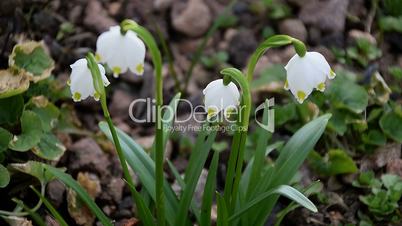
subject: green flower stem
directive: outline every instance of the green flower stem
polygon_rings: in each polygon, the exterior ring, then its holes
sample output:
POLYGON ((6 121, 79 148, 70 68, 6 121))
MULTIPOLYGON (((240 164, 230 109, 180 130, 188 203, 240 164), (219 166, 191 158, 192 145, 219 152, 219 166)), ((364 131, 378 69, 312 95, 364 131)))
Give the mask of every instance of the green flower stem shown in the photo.
POLYGON ((251 94, 249 84, 246 79, 242 72, 237 69, 233 68, 227 68, 221 71, 224 76, 224 82, 227 84, 230 79, 239 85, 242 91, 242 96, 240 112, 238 122, 238 128, 234 136, 232 144, 232 150, 230 156, 228 165, 228 169, 226 177, 224 193, 224 198, 228 208, 229 213, 233 213, 234 209, 236 205, 237 195, 240 182, 241 175, 244 156, 244 152, 248 129, 250 112, 251 108, 251 94))
POLYGON ((133 186, 129 186, 132 196, 133 200, 138 204, 139 202, 137 194, 139 193, 135 189, 134 184, 131 176, 129 172, 125 157, 121 147, 120 141, 119 140, 108 109, 107 105, 105 89, 103 83, 100 72, 93 54, 89 53, 87 57, 88 66, 91 72, 93 79, 95 90, 99 94, 100 98, 101 106, 103 111, 104 117, 109 127, 113 140, 123 171, 124 177, 128 184, 133 186))
MULTIPOLYGON (((29 212, 21 212, 22 208, 19 209, 19 211, 17 207, 16 210, 12 211, 12 212, 10 211, 0 210, 0 215, 11 216, 22 217, 26 216, 30 214, 29 212)), ((42 200, 40 198, 38 202, 31 210, 35 212, 36 211, 40 208, 42 204, 42 200)), ((45 195, 45 190, 46 184, 42 182, 40 183, 41 187, 40 194, 43 195, 45 195)))
POLYGON ((250 83, 252 81, 255 68, 258 61, 265 52, 269 49, 275 47, 279 47, 291 44, 293 44, 297 54, 301 57, 305 56, 306 51, 306 47, 305 47, 304 43, 299 40, 287 35, 276 35, 267 39, 259 45, 250 58, 247 67, 247 78, 250 83))
POLYGON ((156 153, 155 162, 155 173, 156 181, 155 185, 156 195, 157 224, 160 226, 165 226, 165 214, 164 193, 163 186, 164 178, 163 165, 164 161, 163 138, 163 130, 161 118, 162 113, 161 112, 163 101, 163 89, 162 66, 162 61, 161 54, 159 50, 155 40, 150 32, 145 28, 140 26, 132 20, 124 20, 121 24, 122 33, 130 30, 134 32, 144 41, 151 53, 153 64, 155 68, 156 80, 156 144, 155 155, 156 153))

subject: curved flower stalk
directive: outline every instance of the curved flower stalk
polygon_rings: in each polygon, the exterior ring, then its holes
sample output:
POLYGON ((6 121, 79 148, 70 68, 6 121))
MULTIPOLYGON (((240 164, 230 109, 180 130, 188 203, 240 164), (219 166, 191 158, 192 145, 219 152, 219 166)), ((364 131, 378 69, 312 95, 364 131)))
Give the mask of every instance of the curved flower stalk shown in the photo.
POLYGON ((326 60, 323 55, 317 52, 306 52, 305 56, 301 57, 296 54, 291 58, 285 68, 287 72, 287 77, 284 88, 291 91, 291 92, 296 98, 299 103, 303 103, 303 102, 311 93, 314 88, 322 92, 325 90, 325 84, 326 78, 333 79, 335 76, 335 74, 326 60))
POLYGON ((204 101, 205 105, 205 109, 207 110, 207 117, 208 119, 216 115, 223 110, 226 116, 228 111, 238 106, 240 102, 239 103, 240 94, 238 89, 236 85, 232 82, 228 84, 224 84, 224 79, 219 79, 213 81, 209 83, 203 91, 205 97, 204 101))
POLYGON ((144 62, 146 49, 144 44, 142 40, 138 37, 136 33, 130 30, 123 32, 119 26, 113 26, 107 31, 101 34, 98 38, 96 44, 96 58, 99 62, 106 63, 113 73, 113 76, 117 78, 119 74, 124 73, 128 70, 138 75, 142 75, 144 71, 144 62))
POLYGON ((237 121, 238 127, 234 136, 232 144, 232 150, 229 159, 224 191, 224 199, 228 208, 230 214, 233 211, 236 205, 238 188, 240 183, 244 154, 246 140, 249 123, 249 119, 251 107, 251 92, 249 88, 249 84, 242 72, 235 68, 227 68, 220 71, 224 76, 223 80, 224 84, 228 84, 232 81, 238 84, 242 91, 241 106, 239 114, 239 117, 237 121))
POLYGON ((144 221, 144 225, 151 225, 154 223, 149 219, 152 219, 150 210, 146 208, 140 208, 143 201, 140 194, 135 189, 133 180, 128 169, 127 162, 121 147, 120 141, 117 135, 117 133, 112 121, 108 108, 107 109, 106 94, 103 79, 103 75, 101 70, 96 62, 95 57, 92 53, 88 53, 86 60, 88 64, 89 69, 93 79, 93 86, 95 89, 96 93, 98 93, 102 108, 103 114, 108 125, 113 138, 113 140, 116 150, 118 156, 123 170, 124 178, 129 186, 133 199, 137 205, 140 218, 144 221))
POLYGON ((269 38, 260 45, 253 54, 250 59, 247 68, 247 76, 249 81, 251 81, 253 77, 255 66, 260 58, 269 48, 282 46, 291 44, 294 46, 296 53, 289 61, 285 68, 287 72, 287 78, 285 82, 285 89, 290 90, 300 104, 309 96, 314 89, 316 89, 322 92, 325 90, 325 84, 326 78, 333 79, 335 74, 326 60, 323 55, 317 52, 307 52, 304 44, 299 40, 286 35, 276 35, 269 38))
MULTIPOLYGON (((88 67, 88 63, 86 59, 79 59, 74 63, 70 66, 72 70, 70 78, 67 84, 69 85, 73 100, 76 102, 83 100, 90 96, 91 96, 98 101, 100 97, 100 93, 96 91, 93 83, 93 79, 90 71, 88 67)), ((97 65, 100 72, 101 78, 104 86, 108 86, 110 83, 105 75, 105 70, 102 65, 98 64, 97 65)))
POLYGON ((124 20, 121 24, 121 29, 122 33, 127 33, 125 32, 131 31, 137 34, 144 42, 147 46, 150 51, 152 58, 153 64, 155 69, 156 81, 156 116, 155 155, 155 175, 156 181, 155 185, 156 195, 157 224, 159 226, 165 226, 165 205, 164 201, 165 197, 163 187, 164 178, 163 165, 164 161, 163 138, 162 111, 161 113, 163 101, 163 89, 162 66, 162 61, 161 54, 153 37, 151 33, 146 29, 135 22, 131 20, 124 20))

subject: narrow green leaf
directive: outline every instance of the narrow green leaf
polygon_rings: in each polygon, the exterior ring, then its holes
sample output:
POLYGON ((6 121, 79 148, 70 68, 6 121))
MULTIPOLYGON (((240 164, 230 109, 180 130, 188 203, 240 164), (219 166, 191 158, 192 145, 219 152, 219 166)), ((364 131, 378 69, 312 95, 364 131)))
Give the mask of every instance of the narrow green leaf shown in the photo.
POLYGON ((34 222, 39 226, 46 226, 45 222, 44 221, 40 216, 39 214, 35 212, 27 206, 20 200, 13 198, 12 200, 20 206, 27 212, 28 212, 34 222))
MULTIPOLYGON (((267 145, 268 140, 271 133, 260 126, 258 129, 258 135, 256 149, 254 153, 254 155, 251 173, 249 181, 249 185, 247 187, 247 194, 249 194, 255 186, 255 185, 260 178, 262 170, 262 168, 266 159, 265 158, 265 152, 267 145)), ((262 121, 263 125, 268 125, 268 121, 270 109, 269 100, 265 100, 264 107, 264 109, 262 121)), ((275 120, 271 119, 272 123, 275 120)))
MULTIPOLYGON (((292 211, 301 206, 297 203, 293 202, 291 202, 286 208, 281 210, 280 212, 276 214, 276 217, 275 226, 280 226, 283 219, 286 215, 292 211)), ((323 184, 320 182, 319 181, 315 181, 302 191, 305 196, 308 197, 313 194, 316 194, 320 192, 323 188, 323 184)))
POLYGON ((88 207, 104 226, 113 226, 113 225, 110 220, 102 211, 92 199, 88 194, 70 175, 65 173, 59 169, 53 167, 49 165, 43 164, 43 166, 46 170, 46 171, 50 173, 69 187, 73 189, 81 199, 88 207))
POLYGON ((236 219, 245 213, 252 208, 256 206, 261 203, 266 202, 269 197, 275 194, 279 194, 287 197, 288 198, 313 212, 317 212, 318 211, 315 205, 307 198, 301 193, 297 190, 290 186, 286 185, 282 185, 277 188, 267 192, 261 194, 239 210, 229 218, 229 221, 232 221, 236 219))
MULTIPOLYGON (((167 160, 168 165, 172 172, 179 185, 180 186, 182 191, 184 190, 186 185, 185 184, 184 180, 176 168, 171 161, 167 160)), ((198 222, 200 221, 200 215, 198 209, 199 209, 196 204, 194 198, 191 202, 191 208, 198 222)))
MULTIPOLYGON (((330 113, 317 118, 305 125, 295 133, 280 152, 278 159, 276 160, 274 169, 272 173, 273 176, 269 179, 267 188, 269 190, 281 185, 288 184, 308 155, 312 150, 324 131, 331 116, 330 113)), ((277 195, 269 197, 263 205, 255 208, 256 212, 260 213, 253 219, 257 221, 254 225, 259 225, 263 224, 271 211, 279 196, 277 195)))
MULTIPOLYGON (((162 120, 163 126, 163 146, 165 150, 165 148, 167 143, 169 139, 169 137, 171 130, 170 128, 173 124, 176 114, 177 108, 181 94, 182 93, 177 93, 170 102, 168 106, 163 114, 162 120)), ((156 140, 153 142, 151 155, 154 160, 155 158, 155 144, 156 140)))
POLYGON ((223 197, 217 192, 216 191, 217 203, 217 216, 217 226, 229 226, 228 209, 227 211, 226 203, 223 197))
POLYGON ((210 226, 211 224, 211 210, 213 199, 214 192, 216 188, 216 181, 217 171, 219 160, 219 153, 220 152, 216 151, 215 152, 212 159, 204 189, 203 198, 201 208, 200 222, 200 226, 210 226))
POLYGON ((150 210, 147 206, 143 198, 142 197, 132 185, 126 181, 126 184, 131 187, 133 188, 134 194, 136 201, 137 205, 137 209, 142 213, 139 215, 144 217, 144 219, 142 218, 140 219, 145 226, 152 226, 155 224, 153 219, 152 214, 150 210))
POLYGON ((203 134, 207 132, 203 125, 204 130, 202 133, 197 139, 192 155, 191 155, 185 175, 185 187, 182 193, 179 205, 178 214, 176 218, 175 226, 185 226, 186 218, 191 202, 198 180, 208 156, 210 150, 212 145, 215 140, 216 134, 216 130, 215 130, 207 135, 205 140, 203 134))
POLYGON ((31 188, 42 201, 45 205, 52 215, 61 226, 68 226, 68 225, 63 218, 53 206, 45 197, 32 186, 31 187, 31 188))
MULTIPOLYGON (((133 140, 125 133, 116 127, 116 131, 120 141, 122 149, 125 155, 128 164, 138 176, 142 184, 147 191, 155 202, 156 198, 155 187, 155 165, 153 161, 149 155, 145 151, 145 150, 133 140)), ((166 214, 167 220, 170 225, 174 225, 174 220, 176 216, 178 207, 178 201, 176 196, 169 184, 165 179, 164 187, 164 191, 166 196, 166 214)), ((106 122, 100 122, 99 126, 102 132, 112 141, 111 133, 108 126, 106 122)))

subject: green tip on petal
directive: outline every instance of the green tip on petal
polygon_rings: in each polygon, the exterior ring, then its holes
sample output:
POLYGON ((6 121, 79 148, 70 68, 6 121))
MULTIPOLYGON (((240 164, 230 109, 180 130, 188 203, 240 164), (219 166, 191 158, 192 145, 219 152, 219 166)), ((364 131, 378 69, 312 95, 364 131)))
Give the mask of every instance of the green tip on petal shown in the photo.
POLYGON ((304 99, 305 101, 306 95, 303 91, 302 91, 297 91, 297 99, 299 103, 303 103, 304 99))
POLYGON ((121 68, 116 66, 117 67, 113 67, 112 69, 113 75, 116 79, 118 77, 121 72, 121 68))
POLYGON ((207 118, 209 119, 210 118, 216 114, 216 109, 214 108, 210 108, 212 107, 208 108, 207 113, 207 118))
POLYGON ((225 117, 228 118, 229 118, 236 113, 235 111, 236 109, 232 107, 231 107, 227 109, 226 109, 225 113, 225 117))
POLYGON ((289 90, 289 86, 287 78, 285 81, 284 88, 285 90, 289 90))
POLYGON ((100 94, 97 92, 95 92, 93 96, 96 101, 99 101, 100 97, 100 94))
POLYGON ((141 75, 142 73, 143 75, 144 69, 144 64, 140 63, 142 64, 138 64, 136 67, 136 72, 141 75))
POLYGON ((95 60, 98 62, 100 62, 102 58, 101 57, 97 52, 95 55, 95 60))
POLYGON ((331 79, 335 78, 336 74, 331 68, 329 78, 331 79))
POLYGON ((71 80, 69 78, 67 81, 67 85, 70 86, 71 86, 71 80))
POLYGON ((75 102, 77 102, 81 100, 81 94, 79 92, 75 92, 72 97, 75 102))
POLYGON ((326 87, 324 82, 323 82, 319 84, 318 83, 317 90, 318 90, 322 92, 324 92, 324 91, 326 87))

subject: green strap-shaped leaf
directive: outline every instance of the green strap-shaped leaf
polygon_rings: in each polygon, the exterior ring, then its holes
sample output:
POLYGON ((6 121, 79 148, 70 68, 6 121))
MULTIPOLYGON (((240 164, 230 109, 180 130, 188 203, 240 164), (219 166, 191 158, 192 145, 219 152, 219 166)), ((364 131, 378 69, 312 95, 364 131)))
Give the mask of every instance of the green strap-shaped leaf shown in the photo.
POLYGON ((215 152, 212 159, 204 189, 203 198, 201 208, 200 222, 200 226, 210 226, 211 224, 211 210, 213 199, 214 192, 216 188, 216 181, 217 171, 219 160, 219 153, 220 152, 216 151, 215 152))
POLYGON ((190 158, 185 174, 185 187, 182 193, 180 200, 178 214, 176 218, 175 226, 184 226, 187 218, 188 212, 191 202, 196 186, 204 165, 207 159, 210 150, 212 145, 215 140, 216 134, 216 130, 207 134, 206 130, 203 125, 203 131, 199 135, 195 144, 195 148, 190 158), (208 135, 205 137, 203 136, 208 135))
POLYGON ((310 200, 297 190, 290 186, 286 185, 282 185, 275 189, 261 194, 239 210, 229 218, 229 221, 233 221, 244 214, 245 213, 252 208, 266 201, 271 196, 275 194, 279 194, 287 197, 288 198, 313 212, 317 212, 318 211, 316 207, 310 200))
MULTIPOLYGON (((151 158, 140 145, 139 145, 125 133, 116 127, 116 131, 120 141, 122 149, 125 155, 126 160, 129 165, 138 176, 142 184, 147 191, 151 196, 154 201, 156 200, 155 185, 155 164, 151 158)), ((174 220, 177 213, 178 206, 178 202, 177 198, 175 194, 169 185, 169 184, 165 179, 164 188, 166 199, 166 218, 170 225, 174 225, 174 220)), ((109 140, 112 140, 111 134, 108 126, 106 122, 100 122, 99 126, 102 132, 107 136, 109 140)))
POLYGON ((217 226, 229 226, 228 210, 227 209, 226 203, 223 197, 217 192, 216 194, 217 200, 217 226))
MULTIPOLYGON (((317 118, 305 125, 295 133, 280 152, 279 156, 275 163, 275 166, 272 173, 272 177, 268 180, 266 190, 264 191, 270 190, 284 184, 288 184, 304 161, 308 155, 313 149, 316 143, 322 135, 331 116, 330 113, 317 118)), ((277 195, 273 195, 266 200, 262 205, 255 208, 256 215, 254 215, 254 225, 262 225, 265 221, 274 206, 279 196, 277 195)))
POLYGON ((129 183, 126 184, 131 187, 134 192, 133 194, 135 197, 137 205, 137 208, 140 213, 140 216, 142 216, 141 220, 144 226, 153 226, 155 221, 154 220, 153 218, 150 210, 146 204, 140 193, 129 183))
POLYGON ((48 200, 38 191, 32 186, 31 187, 31 188, 42 201, 45 205, 52 215, 60 225, 61 226, 68 226, 68 225, 61 215, 58 212, 48 200))
POLYGON ((46 170, 48 172, 55 176, 58 179, 66 185, 74 190, 81 199, 88 207, 104 226, 113 226, 113 225, 110 220, 102 211, 92 199, 88 194, 70 175, 65 173, 61 170, 53 167, 49 165, 43 164, 43 166, 46 170))
POLYGON ((20 206, 26 211, 28 212, 32 219, 36 224, 36 225, 41 226, 46 226, 46 224, 39 214, 37 213, 27 206, 20 200, 13 198, 12 200, 20 206))

